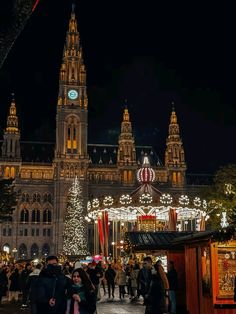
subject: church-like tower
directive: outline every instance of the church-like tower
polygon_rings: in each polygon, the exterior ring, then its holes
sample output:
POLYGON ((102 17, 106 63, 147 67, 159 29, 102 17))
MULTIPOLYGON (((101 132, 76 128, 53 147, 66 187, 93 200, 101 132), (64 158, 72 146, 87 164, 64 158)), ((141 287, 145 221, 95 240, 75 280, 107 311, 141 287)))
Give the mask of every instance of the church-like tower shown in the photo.
POLYGON ((121 174, 121 179, 123 183, 125 183, 130 184, 134 182, 135 178, 134 171, 135 171, 137 166, 136 157, 136 153, 134 137, 132 131, 132 125, 130 119, 129 113, 127 108, 125 108, 124 111, 123 116, 123 120, 121 124, 121 132, 119 138, 119 144, 117 156, 117 164, 121 174))
POLYGON ((14 97, 13 93, 8 117, 7 118, 7 125, 5 130, 4 131, 2 149, 2 160, 8 161, 7 165, 2 169, 2 175, 7 178, 9 177, 14 178, 18 174, 19 170, 19 166, 21 161, 20 142, 20 131, 18 125, 18 118, 16 114, 16 106, 14 97))
POLYGON ((77 22, 73 5, 63 53, 63 58, 60 72, 59 87, 56 121, 56 143, 54 163, 54 177, 55 183, 54 187, 55 213, 57 221, 55 219, 55 230, 54 235, 55 251, 60 252, 62 248, 63 221, 64 222, 68 191, 75 177, 78 177, 83 187, 83 192, 84 198, 86 201, 87 188, 86 181, 87 169, 89 161, 87 151, 87 111, 88 103, 86 87, 86 71, 82 54, 82 49, 80 43, 80 36, 77 27, 77 22))
POLYGON ((183 187, 185 183, 185 175, 186 167, 184 150, 182 141, 180 135, 179 125, 177 121, 177 116, 174 107, 173 107, 170 119, 169 129, 169 133, 166 142, 165 161, 165 165, 167 169, 169 177, 169 181, 170 181, 173 187, 183 187))

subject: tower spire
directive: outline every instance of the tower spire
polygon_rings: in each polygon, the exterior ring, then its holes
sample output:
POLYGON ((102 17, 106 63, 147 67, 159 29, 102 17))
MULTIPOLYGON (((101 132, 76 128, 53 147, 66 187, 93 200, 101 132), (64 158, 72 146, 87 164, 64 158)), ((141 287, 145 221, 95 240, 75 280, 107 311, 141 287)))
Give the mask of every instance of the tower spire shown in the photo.
POLYGON ((64 46, 63 57, 60 72, 60 79, 58 101, 58 105, 75 106, 79 106, 83 108, 87 108, 88 103, 86 87, 86 71, 83 59, 82 50, 80 43, 80 36, 77 25, 77 21, 75 13, 75 6, 73 2, 72 7, 71 15, 70 17, 68 30, 66 36, 66 41, 64 46))
POLYGON ((2 157, 12 158, 15 159, 20 158, 20 141, 19 143, 20 137, 20 131, 18 125, 18 118, 16 114, 16 106, 14 97, 14 93, 12 93, 12 98, 9 110, 9 114, 7 118, 7 125, 5 131, 4 129, 4 134, 3 138, 4 138, 2 146, 2 157))
POLYGON ((178 186, 183 186, 185 179, 185 175, 186 167, 184 150, 182 141, 180 137, 180 133, 179 126, 177 119, 177 114, 176 116, 175 108, 172 102, 172 110, 170 118, 169 130, 168 135, 166 142, 165 164, 169 172, 169 178, 173 185, 178 186))

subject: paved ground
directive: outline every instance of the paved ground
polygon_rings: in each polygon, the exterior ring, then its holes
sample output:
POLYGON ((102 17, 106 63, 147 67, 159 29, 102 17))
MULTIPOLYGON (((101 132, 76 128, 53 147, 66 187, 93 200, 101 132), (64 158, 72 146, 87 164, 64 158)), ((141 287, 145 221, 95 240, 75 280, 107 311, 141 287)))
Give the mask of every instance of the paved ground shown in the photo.
MULTIPOLYGON (((117 296, 115 293, 115 298, 113 299, 108 300, 108 296, 102 296, 101 301, 98 302, 97 309, 97 314, 144 314, 145 308, 142 304, 141 300, 134 303, 131 303, 128 297, 125 297, 125 299, 121 301, 117 296)), ((20 307, 21 303, 17 302, 13 302, 15 303, 4 303, 2 308, 1 306, 0 309, 0 314, 2 313, 7 314, 29 314, 29 310, 21 310, 20 307)))

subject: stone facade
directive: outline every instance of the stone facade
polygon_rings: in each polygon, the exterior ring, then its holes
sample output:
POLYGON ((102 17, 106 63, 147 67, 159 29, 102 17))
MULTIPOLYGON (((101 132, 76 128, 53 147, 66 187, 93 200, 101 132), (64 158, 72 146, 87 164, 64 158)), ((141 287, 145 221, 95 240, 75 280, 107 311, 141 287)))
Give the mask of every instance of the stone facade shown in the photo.
MULTIPOLYGON (((5 178, 15 178, 14 184, 19 196, 18 204, 14 212, 12 222, 4 222, 0 224, 0 242, 2 247, 17 248, 17 258, 29 258, 45 256, 52 253, 57 254, 61 252, 63 240, 63 229, 68 191, 76 175, 80 179, 83 185, 85 203, 90 198, 108 194, 117 195, 134 190, 137 186, 136 173, 142 163, 142 159, 145 154, 149 156, 151 164, 155 172, 156 181, 154 184, 163 191, 182 192, 186 187, 185 173, 186 168, 183 145, 180 136, 179 127, 174 107, 171 114, 164 165, 151 146, 136 146, 128 109, 124 109, 120 135, 118 141, 114 145, 98 144, 88 144, 87 136, 88 116, 88 100, 86 88, 86 70, 84 65, 79 33, 77 29, 77 22, 74 11, 72 11, 65 43, 59 81, 59 89, 56 119, 56 136, 55 143, 21 141, 15 100, 13 96, 2 142, 2 152, 0 160, 0 177, 5 178)), ((90 243, 93 236, 93 230, 89 228, 88 232, 90 243)))

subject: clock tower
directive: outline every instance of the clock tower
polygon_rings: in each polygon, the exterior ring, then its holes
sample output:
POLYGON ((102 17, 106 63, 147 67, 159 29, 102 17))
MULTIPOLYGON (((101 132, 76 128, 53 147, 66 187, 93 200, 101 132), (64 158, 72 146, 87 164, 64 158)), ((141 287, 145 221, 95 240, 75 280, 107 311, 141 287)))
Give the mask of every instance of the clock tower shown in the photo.
POLYGON ((62 237, 63 231, 63 224, 65 217, 68 190, 71 186, 75 176, 80 180, 83 187, 83 197, 85 202, 87 195, 87 182, 86 184, 87 169, 89 161, 87 151, 87 111, 88 103, 86 87, 86 71, 82 54, 82 48, 80 44, 80 36, 77 27, 77 21, 75 15, 74 7, 73 5, 63 53, 63 58, 60 71, 59 90, 56 119, 56 142, 54 164, 54 178, 55 182, 54 186, 55 212, 55 231, 53 236, 55 245, 54 252, 61 252, 63 241, 62 237))

